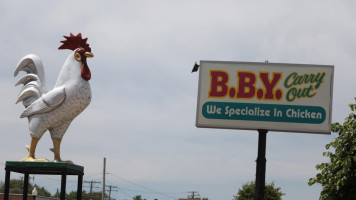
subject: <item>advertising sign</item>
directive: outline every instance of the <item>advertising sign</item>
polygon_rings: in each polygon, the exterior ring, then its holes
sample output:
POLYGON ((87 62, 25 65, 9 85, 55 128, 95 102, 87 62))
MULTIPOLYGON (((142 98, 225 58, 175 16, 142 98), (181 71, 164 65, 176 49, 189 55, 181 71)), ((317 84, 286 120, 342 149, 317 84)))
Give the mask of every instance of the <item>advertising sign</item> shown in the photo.
POLYGON ((201 61, 200 66, 198 100, 196 126, 210 128, 251 129, 249 130, 264 129, 274 131, 280 131, 297 132, 330 134, 332 97, 333 76, 334 66, 328 65, 314 65, 270 63, 234 62, 210 61, 201 61))

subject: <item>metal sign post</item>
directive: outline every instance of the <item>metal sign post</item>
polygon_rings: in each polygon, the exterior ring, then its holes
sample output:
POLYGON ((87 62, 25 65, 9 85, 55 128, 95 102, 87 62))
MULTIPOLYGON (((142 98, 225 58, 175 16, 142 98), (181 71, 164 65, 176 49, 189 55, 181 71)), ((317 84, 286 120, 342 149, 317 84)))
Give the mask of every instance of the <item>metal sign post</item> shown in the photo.
POLYGON ((265 184, 266 161, 266 138, 268 130, 260 129, 257 131, 259 132, 258 147, 258 156, 256 162, 256 172, 255 191, 255 200, 264 200, 265 184))

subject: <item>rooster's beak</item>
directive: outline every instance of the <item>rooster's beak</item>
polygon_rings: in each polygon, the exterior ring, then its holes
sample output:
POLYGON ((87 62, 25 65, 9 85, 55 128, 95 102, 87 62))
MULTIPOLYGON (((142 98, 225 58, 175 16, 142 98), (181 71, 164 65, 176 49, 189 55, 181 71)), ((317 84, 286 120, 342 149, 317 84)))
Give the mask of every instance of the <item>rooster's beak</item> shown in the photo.
POLYGON ((95 56, 90 52, 85 52, 84 54, 85 56, 90 58, 95 56))

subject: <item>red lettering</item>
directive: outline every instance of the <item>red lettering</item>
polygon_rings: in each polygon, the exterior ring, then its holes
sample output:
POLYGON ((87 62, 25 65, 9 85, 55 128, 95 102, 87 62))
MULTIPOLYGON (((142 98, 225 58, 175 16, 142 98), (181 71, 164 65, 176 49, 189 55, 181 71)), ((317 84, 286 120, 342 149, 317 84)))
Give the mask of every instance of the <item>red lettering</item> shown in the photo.
POLYGON ((254 97, 255 93, 255 87, 254 85, 256 81, 256 77, 254 73, 248 72, 238 72, 237 77, 238 75, 238 87, 237 98, 250 98, 254 97))
POLYGON ((210 73, 211 82, 210 86, 209 97, 224 97, 227 95, 228 89, 227 82, 228 84, 229 78, 229 77, 227 73, 223 71, 215 71, 211 70, 210 73))
MULTIPOLYGON (((281 78, 281 73, 273 73, 273 76, 272 81, 269 81, 269 73, 267 72, 263 72, 259 74, 260 78, 262 81, 266 90, 264 99, 274 99, 274 95, 273 91, 275 87, 281 78)), ((281 98, 281 95, 276 95, 276 98, 279 99, 281 98)))

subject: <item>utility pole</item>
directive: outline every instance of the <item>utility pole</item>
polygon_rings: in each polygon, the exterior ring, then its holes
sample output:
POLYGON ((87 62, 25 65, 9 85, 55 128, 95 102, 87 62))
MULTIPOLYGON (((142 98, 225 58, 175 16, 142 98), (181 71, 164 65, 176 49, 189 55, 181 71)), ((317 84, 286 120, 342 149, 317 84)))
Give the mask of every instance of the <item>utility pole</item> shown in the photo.
POLYGON ((106 157, 104 157, 103 164, 103 175, 102 190, 102 200, 106 199, 105 198, 105 181, 106 167, 106 157))
POLYGON ((199 192, 195 191, 192 191, 187 193, 192 193, 190 194, 192 195, 187 197, 191 199, 196 199, 197 196, 197 199, 201 199, 200 198, 199 192))
POLYGON ((109 187, 109 200, 111 200, 111 191, 119 191, 117 190, 112 190, 112 188, 119 188, 116 186, 115 186, 110 185, 106 187, 109 187))
POLYGON ((89 198, 90 200, 92 196, 92 192, 93 184, 97 183, 101 183, 102 182, 94 181, 84 181, 84 183, 90 183, 90 191, 89 198))

